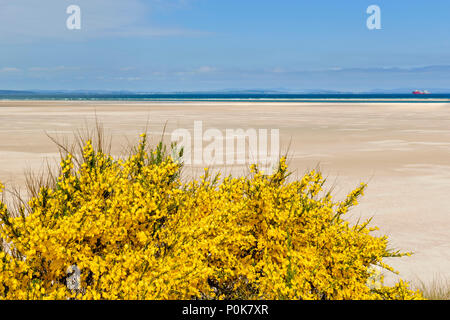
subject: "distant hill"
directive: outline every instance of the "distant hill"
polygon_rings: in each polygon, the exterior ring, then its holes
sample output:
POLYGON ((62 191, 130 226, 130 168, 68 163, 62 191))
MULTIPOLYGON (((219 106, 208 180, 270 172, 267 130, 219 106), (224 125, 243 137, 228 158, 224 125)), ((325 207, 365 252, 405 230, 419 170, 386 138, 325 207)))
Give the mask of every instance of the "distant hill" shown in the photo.
POLYGON ((25 91, 9 90, 0 90, 0 95, 18 95, 27 94, 25 95, 32 94, 36 94, 35 92, 31 91, 25 91))
POLYGON ((247 89, 243 90, 237 89, 231 89, 203 91, 139 91, 123 90, 119 91, 105 90, 24 90, 0 90, 0 96, 35 96, 64 95, 75 96, 79 95, 83 96, 98 95, 112 95, 117 96, 124 95, 150 95, 154 94, 167 95, 193 95, 191 94, 208 95, 214 94, 225 95, 235 94, 242 95, 249 95, 304 94, 330 95, 349 94, 409 94, 416 90, 427 90, 433 94, 446 94, 450 93, 450 89, 440 88, 416 87, 414 88, 377 89, 362 91, 346 91, 315 89, 306 89, 294 90, 281 88, 277 89, 247 89))
POLYGON ((430 93, 439 94, 445 94, 450 93, 450 89, 440 88, 436 88, 422 87, 418 86, 418 87, 390 89, 376 89, 368 91, 367 93, 380 94, 408 94, 415 90, 426 90, 430 92, 430 93))

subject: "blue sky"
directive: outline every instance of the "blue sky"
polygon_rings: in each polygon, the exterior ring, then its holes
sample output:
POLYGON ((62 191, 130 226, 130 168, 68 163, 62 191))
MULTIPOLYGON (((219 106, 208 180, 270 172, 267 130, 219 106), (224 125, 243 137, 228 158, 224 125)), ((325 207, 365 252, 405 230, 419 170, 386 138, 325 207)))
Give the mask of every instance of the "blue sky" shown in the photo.
POLYGON ((419 1, 415 0, 321 0, 309 1, 295 0, 79 0, 0 0, 0 89, 69 89, 159 91, 185 91, 231 89, 279 89, 295 91, 314 89, 356 91, 404 88, 430 89, 435 88, 450 89, 450 0, 419 1), (73 4, 81 7, 81 30, 68 30, 66 26, 66 8, 73 4), (368 5, 377 4, 381 10, 381 30, 369 30, 366 25, 368 5))

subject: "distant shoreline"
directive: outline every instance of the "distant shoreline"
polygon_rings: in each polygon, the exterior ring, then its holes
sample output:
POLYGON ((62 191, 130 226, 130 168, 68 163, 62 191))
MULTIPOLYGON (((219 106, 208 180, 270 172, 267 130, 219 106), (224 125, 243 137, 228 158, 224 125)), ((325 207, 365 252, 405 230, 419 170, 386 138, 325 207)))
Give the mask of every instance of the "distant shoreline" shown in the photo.
POLYGON ((54 94, 18 95, 0 94, 0 101, 91 101, 95 102, 100 101, 139 102, 246 102, 263 103, 267 102, 286 103, 391 103, 445 103, 450 102, 450 94, 430 94, 417 96, 412 94, 54 94))

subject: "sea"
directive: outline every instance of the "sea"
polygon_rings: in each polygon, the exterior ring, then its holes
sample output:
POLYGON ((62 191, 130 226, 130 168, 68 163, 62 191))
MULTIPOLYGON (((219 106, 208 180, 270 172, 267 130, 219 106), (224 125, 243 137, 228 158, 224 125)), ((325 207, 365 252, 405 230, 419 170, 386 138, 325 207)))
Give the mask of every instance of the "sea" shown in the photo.
POLYGON ((234 101, 239 102, 288 102, 334 103, 342 102, 349 103, 435 103, 450 102, 450 93, 444 94, 426 94, 422 95, 408 94, 313 94, 257 93, 148 93, 143 94, 133 93, 10 93, 4 94, 0 93, 0 100, 50 100, 73 101, 150 101, 169 102, 198 101, 225 102, 230 102, 234 101))

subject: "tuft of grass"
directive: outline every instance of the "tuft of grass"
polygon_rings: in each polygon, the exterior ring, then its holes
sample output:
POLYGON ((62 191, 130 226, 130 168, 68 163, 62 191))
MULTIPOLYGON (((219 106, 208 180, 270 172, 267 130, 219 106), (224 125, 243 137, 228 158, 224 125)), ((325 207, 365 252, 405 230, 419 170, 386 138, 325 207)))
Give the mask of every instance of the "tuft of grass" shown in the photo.
POLYGON ((420 279, 415 281, 412 285, 416 290, 420 290, 425 298, 429 300, 450 300, 450 279, 442 276, 435 276, 431 282, 426 283, 420 279))
MULTIPOLYGON (((8 207, 12 208, 12 217, 26 217, 31 210, 28 203, 29 197, 38 197, 42 188, 51 189, 55 189, 57 184, 58 178, 62 173, 60 166, 58 164, 58 159, 54 159, 54 164, 48 158, 43 167, 39 170, 25 170, 25 184, 23 189, 18 186, 11 186, 4 191, 10 195, 9 199, 5 199, 5 193, 1 194, 0 199, 1 203, 7 203, 8 207)), ((74 131, 71 137, 46 134, 49 139, 55 144, 59 154, 59 160, 65 159, 69 153, 73 156, 74 170, 79 170, 84 161, 83 156, 83 149, 86 141, 90 140, 96 153, 111 154, 112 146, 112 135, 106 131, 101 122, 95 116, 95 125, 93 126, 86 123, 85 127, 74 131)), ((163 127, 163 133, 156 143, 156 147, 152 148, 148 140, 151 135, 148 129, 148 123, 144 129, 145 135, 144 149, 140 152, 147 152, 151 157, 148 164, 160 164, 170 156, 175 159, 181 159, 183 155, 184 150, 175 143, 171 143, 169 150, 163 141, 167 123, 163 127)), ((139 152, 136 148, 134 141, 128 141, 127 145, 123 147, 122 154, 126 157, 139 152)), ((7 245, 0 237, 0 250, 7 250, 7 245)), ((183 168, 181 164, 180 171, 180 175, 183 168)))

